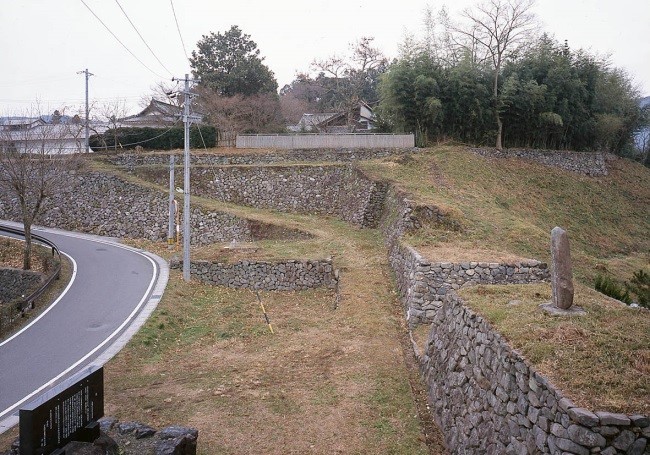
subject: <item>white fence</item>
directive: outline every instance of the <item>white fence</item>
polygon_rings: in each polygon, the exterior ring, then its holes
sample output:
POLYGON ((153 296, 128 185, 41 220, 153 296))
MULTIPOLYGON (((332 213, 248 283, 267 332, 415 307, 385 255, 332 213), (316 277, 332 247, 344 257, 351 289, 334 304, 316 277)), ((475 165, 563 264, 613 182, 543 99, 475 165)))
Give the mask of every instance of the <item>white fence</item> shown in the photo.
POLYGON ((349 134, 322 134, 268 135, 237 135, 236 142, 236 148, 264 148, 287 149, 315 149, 326 148, 330 149, 347 148, 411 148, 415 146, 415 139, 413 134, 360 134, 351 133, 349 134))

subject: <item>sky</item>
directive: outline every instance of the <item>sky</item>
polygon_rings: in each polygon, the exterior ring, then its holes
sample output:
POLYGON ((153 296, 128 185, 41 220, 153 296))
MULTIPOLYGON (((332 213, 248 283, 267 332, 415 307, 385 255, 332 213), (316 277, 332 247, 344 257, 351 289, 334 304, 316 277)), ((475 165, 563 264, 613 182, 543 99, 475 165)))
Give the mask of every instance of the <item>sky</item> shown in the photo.
MULTIPOLYGON (((479 2, 471 0, 436 1, 432 0, 369 1, 353 0, 240 0, 227 2, 215 0, 0 0, 0 116, 24 114, 37 109, 46 114, 56 109, 72 114, 82 111, 85 93, 84 76, 76 73, 87 68, 94 76, 90 77, 89 92, 97 116, 101 105, 124 102, 130 114, 138 113, 156 83, 182 77, 190 71, 187 58, 201 37, 212 32, 223 32, 236 24, 257 43, 265 62, 275 74, 280 87, 291 82, 297 72, 308 71, 312 60, 347 54, 351 44, 364 36, 374 37, 376 45, 390 58, 397 57, 399 45, 407 34, 421 35, 425 8, 429 5, 436 11, 445 5, 453 17, 479 2), (151 53, 130 24, 129 18, 155 55, 151 53), (102 25, 101 20, 129 51, 102 25)), ((601 56, 609 55, 613 66, 626 69, 644 96, 650 95, 650 41, 647 33, 650 22, 650 0, 538 0, 534 9, 542 29, 560 41, 567 40, 572 48, 582 48, 601 56)))

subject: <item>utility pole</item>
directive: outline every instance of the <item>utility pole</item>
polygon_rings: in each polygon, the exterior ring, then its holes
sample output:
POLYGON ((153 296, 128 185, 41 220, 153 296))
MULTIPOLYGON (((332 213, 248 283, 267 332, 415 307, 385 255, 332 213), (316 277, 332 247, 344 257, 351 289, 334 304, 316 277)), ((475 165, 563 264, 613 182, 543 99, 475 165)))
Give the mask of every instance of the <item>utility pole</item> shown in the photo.
POLYGON ((185 74, 184 83, 185 83, 183 92, 184 96, 183 114, 184 130, 184 190, 183 233, 183 278, 186 282, 190 282, 190 239, 191 235, 190 230, 190 135, 190 125, 193 120, 199 120, 198 117, 190 115, 190 107, 192 95, 190 91, 190 82, 197 82, 190 79, 188 74, 185 74))
POLYGON ((90 73, 87 68, 83 71, 76 72, 79 74, 85 74, 85 149, 86 153, 90 153, 89 140, 89 77, 95 74, 90 73))
POLYGON ((174 241, 174 222, 175 210, 174 205, 175 183, 175 157, 173 151, 170 155, 169 170, 169 209, 168 236, 167 238, 169 246, 173 245, 174 241))

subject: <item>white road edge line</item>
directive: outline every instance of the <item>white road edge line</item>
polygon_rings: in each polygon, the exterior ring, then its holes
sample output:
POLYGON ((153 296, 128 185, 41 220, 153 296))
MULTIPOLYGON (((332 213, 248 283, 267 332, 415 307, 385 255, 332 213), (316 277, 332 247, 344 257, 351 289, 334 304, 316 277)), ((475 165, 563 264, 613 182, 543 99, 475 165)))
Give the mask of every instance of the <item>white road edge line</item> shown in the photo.
MULTIPOLYGON (((111 241, 100 239, 90 235, 72 233, 53 229, 39 229, 38 230, 71 237, 78 238, 109 245, 128 250, 141 255, 151 262, 155 272, 144 296, 126 320, 110 335, 99 345, 67 369, 24 398, 0 412, 0 419, 45 389, 51 386, 94 354, 119 333, 128 323, 133 322, 132 326, 124 333, 95 360, 94 365, 103 365, 121 350, 144 323, 156 307, 161 298, 167 283, 169 272, 167 263, 156 255, 111 241), (139 317, 132 321, 134 317, 142 308, 146 300, 147 304, 139 317), (157 283, 154 294, 151 288, 157 283)), ((0 435, 18 423, 17 417, 9 416, 4 421, 0 420, 0 435)))

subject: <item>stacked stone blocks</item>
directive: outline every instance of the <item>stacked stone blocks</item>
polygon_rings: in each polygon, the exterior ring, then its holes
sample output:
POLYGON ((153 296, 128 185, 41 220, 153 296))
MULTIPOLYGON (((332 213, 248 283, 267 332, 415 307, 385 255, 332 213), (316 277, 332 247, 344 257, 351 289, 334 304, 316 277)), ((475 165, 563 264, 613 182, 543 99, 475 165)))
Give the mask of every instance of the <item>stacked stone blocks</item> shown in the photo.
POLYGON ((441 307, 433 319, 429 336, 421 358, 421 368, 428 386, 430 401, 436 412, 436 419, 444 434, 448 445, 455 453, 530 454, 538 453, 587 455, 594 453, 611 455, 624 453, 641 455, 645 453, 650 435, 650 417, 639 415, 625 415, 599 411, 593 412, 576 406, 540 374, 479 315, 469 309, 456 294, 446 295, 441 307))
MULTIPOLYGON (((202 261, 192 261, 190 267, 191 276, 206 284, 235 288, 241 288, 257 290, 294 291, 323 287, 332 289, 336 287, 338 279, 331 260, 310 260, 304 261, 290 260, 281 262, 253 261, 240 261, 233 263, 202 261)), ((176 268, 182 267, 178 261, 173 261, 171 267, 176 268)))

